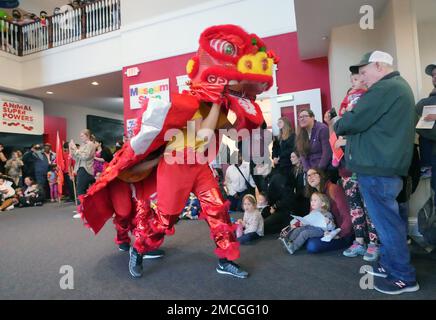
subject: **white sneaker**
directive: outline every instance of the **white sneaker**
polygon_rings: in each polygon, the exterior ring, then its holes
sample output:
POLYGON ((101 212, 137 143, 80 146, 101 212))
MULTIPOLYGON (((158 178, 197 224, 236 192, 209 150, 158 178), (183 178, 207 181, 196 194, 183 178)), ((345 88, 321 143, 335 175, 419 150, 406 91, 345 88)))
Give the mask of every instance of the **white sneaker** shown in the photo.
POLYGON ((72 217, 75 219, 80 219, 81 218, 81 214, 79 213, 76 214, 72 217))
POLYGON ((9 211, 13 209, 14 209, 14 205, 12 205, 8 207, 4 210, 6 211, 9 211))

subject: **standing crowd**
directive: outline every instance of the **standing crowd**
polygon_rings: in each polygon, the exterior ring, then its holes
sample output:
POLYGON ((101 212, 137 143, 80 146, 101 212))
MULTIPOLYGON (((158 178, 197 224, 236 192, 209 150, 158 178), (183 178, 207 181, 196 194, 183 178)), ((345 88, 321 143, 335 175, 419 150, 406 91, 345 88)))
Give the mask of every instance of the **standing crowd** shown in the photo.
POLYGON ((66 202, 76 202, 79 195, 85 194, 88 187, 98 178, 106 163, 110 162, 113 157, 111 150, 104 145, 101 140, 95 138, 89 130, 83 130, 80 136, 82 145, 72 142, 63 144, 61 162, 62 171, 57 169, 59 164, 56 153, 52 151, 52 146, 48 143, 42 144, 34 144, 23 154, 21 150, 14 150, 8 158, 4 151, 4 146, 0 143, 0 211, 11 210, 17 207, 41 206, 47 201, 56 202, 61 201, 60 188, 66 202))

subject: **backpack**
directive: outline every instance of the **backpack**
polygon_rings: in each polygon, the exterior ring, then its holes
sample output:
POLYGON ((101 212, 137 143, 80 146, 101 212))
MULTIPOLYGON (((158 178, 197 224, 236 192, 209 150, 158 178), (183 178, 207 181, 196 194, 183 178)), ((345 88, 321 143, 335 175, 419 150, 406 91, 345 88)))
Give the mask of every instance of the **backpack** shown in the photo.
POLYGON ((418 214, 418 230, 422 235, 426 243, 430 245, 436 245, 436 215, 434 209, 433 198, 431 197, 419 211, 418 214))

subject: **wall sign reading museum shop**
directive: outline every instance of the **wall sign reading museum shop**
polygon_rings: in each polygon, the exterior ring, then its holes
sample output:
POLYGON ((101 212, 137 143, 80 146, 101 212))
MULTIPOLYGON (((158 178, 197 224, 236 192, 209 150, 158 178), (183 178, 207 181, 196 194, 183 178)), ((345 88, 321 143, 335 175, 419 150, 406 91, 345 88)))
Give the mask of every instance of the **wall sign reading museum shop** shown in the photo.
POLYGON ((24 134, 41 135, 44 133, 44 110, 42 101, 8 94, 0 92, 1 117, 0 122, 0 132, 24 134))

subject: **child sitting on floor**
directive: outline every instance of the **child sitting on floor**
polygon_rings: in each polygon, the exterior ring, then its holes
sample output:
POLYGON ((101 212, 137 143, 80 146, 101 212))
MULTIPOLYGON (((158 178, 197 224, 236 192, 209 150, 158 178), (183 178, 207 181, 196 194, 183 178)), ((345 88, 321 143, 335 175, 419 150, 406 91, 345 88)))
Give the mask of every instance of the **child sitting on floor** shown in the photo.
POLYGON ((254 240, 258 239, 264 235, 264 227, 263 218, 257 208, 257 201, 253 195, 245 195, 242 200, 244 212, 243 220, 239 219, 236 223, 237 227, 236 233, 238 241, 242 244, 246 244, 254 240))
POLYGON ((335 230, 335 225, 333 216, 330 211, 330 205, 328 197, 324 194, 316 192, 311 195, 311 207, 312 211, 308 215, 303 218, 299 219, 296 218, 291 221, 290 226, 290 232, 281 235, 280 240, 288 252, 292 254, 297 250, 302 247, 309 238, 328 236, 331 231, 335 230))

